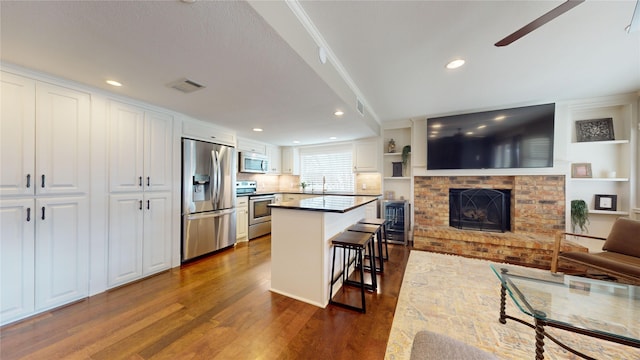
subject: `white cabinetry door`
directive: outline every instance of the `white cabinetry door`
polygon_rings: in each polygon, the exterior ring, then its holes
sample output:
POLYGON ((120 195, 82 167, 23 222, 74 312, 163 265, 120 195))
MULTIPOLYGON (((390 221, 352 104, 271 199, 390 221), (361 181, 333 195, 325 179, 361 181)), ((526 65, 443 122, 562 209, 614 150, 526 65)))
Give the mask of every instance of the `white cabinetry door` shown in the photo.
POLYGON ((237 199, 237 211, 236 234, 236 241, 248 241, 248 197, 241 197, 237 199))
POLYGON ((88 293, 89 235, 88 198, 84 196, 76 197, 40 198, 36 200, 36 221, 35 262, 36 310, 44 310, 86 297, 88 293))
POLYGON ((0 196, 21 195, 34 195, 35 149, 35 81, 1 71, 1 81, 0 94, 1 98, 0 109, 0 169, 0 196))
POLYGON ((115 102, 111 102, 109 106, 110 136, 110 189, 112 192, 117 191, 133 191, 142 190, 144 147, 143 141, 144 133, 144 111, 135 107, 115 102))
POLYGON ((158 191, 171 191, 171 180, 172 176, 171 172, 172 126, 172 118, 165 114, 145 112, 144 142, 144 182, 145 190, 158 191))
POLYGON ((374 139, 374 140, 357 141, 354 145, 353 161, 354 171, 357 172, 375 172, 379 171, 378 160, 379 150, 378 141, 374 139))
POLYGON ((90 121, 90 95, 45 83, 38 82, 36 86, 36 180, 36 194, 68 194, 87 193, 89 189, 89 161, 90 121))
POLYGON ((299 166, 299 152, 297 148, 289 147, 282 147, 282 156, 281 173, 283 174, 296 175, 300 175, 299 166))
POLYGON ((260 153, 258 154, 266 155, 266 148, 267 148, 266 144, 256 141, 242 138, 238 138, 238 151, 243 152, 260 153))
POLYGON ((268 174, 281 174, 281 151, 279 146, 271 145, 267 145, 267 154, 269 161, 269 165, 268 174))
POLYGON ((143 226, 143 197, 142 193, 135 193, 131 194, 119 194, 110 196, 109 225, 108 268, 108 286, 113 287, 142 277, 143 226))
POLYGON ((138 191, 142 190, 171 191, 171 178, 172 120, 171 116, 149 111, 130 105, 111 101, 109 107, 109 118, 111 127, 110 156, 110 192, 138 191))
POLYGON ((34 199, 22 199, 0 200, 0 281, 2 288, 0 292, 0 323, 3 324, 31 314, 34 310, 34 270, 35 266, 34 249, 34 199))
POLYGON ((170 268, 171 260, 171 193, 144 193, 143 211, 144 215, 143 222, 144 235, 143 244, 143 274, 144 276, 168 269, 170 268))

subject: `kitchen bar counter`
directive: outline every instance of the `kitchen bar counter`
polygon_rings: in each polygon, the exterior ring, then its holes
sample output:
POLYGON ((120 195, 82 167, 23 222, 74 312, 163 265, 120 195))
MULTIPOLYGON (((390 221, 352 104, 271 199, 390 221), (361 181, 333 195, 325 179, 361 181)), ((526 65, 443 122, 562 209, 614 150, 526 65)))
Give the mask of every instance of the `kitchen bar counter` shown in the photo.
POLYGON ((279 191, 260 191, 253 193, 237 194, 238 197, 243 196, 255 196, 264 195, 287 194, 305 195, 324 196, 331 196, 329 195, 338 196, 370 196, 379 197, 383 194, 371 193, 356 193, 334 192, 327 192, 323 193, 321 192, 305 192, 287 191, 283 191, 277 190, 279 191))
POLYGON ((375 196, 323 196, 268 205, 272 209, 271 248, 271 291, 324 308, 328 304, 329 294, 332 248, 330 239, 366 216, 366 207, 377 204, 375 196))
POLYGON ((326 195, 294 201, 289 201, 278 203, 269 204, 268 206, 272 208, 277 208, 301 210, 327 212, 331 212, 344 213, 377 200, 377 197, 373 196, 346 196, 326 195))

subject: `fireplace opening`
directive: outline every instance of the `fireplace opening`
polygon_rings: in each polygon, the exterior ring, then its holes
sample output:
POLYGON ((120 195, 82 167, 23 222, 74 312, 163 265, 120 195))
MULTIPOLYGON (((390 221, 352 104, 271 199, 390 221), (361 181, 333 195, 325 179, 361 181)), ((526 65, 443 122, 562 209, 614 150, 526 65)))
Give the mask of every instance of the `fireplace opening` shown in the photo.
POLYGON ((511 190, 505 189, 449 189, 449 225, 459 229, 487 231, 488 232, 501 232, 510 231, 511 226, 510 221, 510 208, 511 190))

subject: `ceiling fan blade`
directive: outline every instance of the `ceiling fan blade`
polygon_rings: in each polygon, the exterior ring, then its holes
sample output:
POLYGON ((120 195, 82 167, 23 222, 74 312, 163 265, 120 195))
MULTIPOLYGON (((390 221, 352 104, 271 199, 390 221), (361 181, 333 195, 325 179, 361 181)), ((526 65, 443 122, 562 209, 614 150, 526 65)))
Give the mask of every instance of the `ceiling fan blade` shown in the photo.
POLYGON ((519 39, 550 21, 575 7, 586 0, 568 0, 526 25, 496 43, 495 46, 500 47, 508 45, 519 39))

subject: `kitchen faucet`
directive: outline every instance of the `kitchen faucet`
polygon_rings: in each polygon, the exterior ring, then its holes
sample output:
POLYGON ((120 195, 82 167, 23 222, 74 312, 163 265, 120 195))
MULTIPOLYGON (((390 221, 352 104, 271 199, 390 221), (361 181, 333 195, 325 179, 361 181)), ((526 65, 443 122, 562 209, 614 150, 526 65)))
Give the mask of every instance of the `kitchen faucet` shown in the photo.
POLYGON ((323 177, 322 192, 323 196, 325 192, 326 183, 326 179, 324 175, 323 177))

